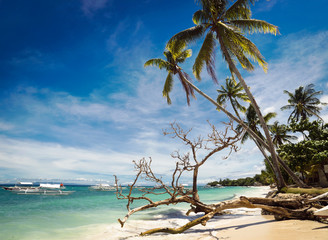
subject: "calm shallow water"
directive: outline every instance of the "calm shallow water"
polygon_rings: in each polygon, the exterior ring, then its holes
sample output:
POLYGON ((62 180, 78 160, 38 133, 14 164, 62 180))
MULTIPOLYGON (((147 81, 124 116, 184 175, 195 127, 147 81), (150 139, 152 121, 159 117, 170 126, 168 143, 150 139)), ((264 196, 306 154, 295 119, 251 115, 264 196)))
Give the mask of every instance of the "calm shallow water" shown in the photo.
MULTIPOLYGON (((90 191, 88 187, 76 186, 67 186, 65 190, 76 191, 70 195, 66 196, 19 195, 0 189, 0 240, 7 240, 58 239, 79 239, 79 227, 95 224, 104 224, 117 223, 117 219, 123 217, 126 213, 126 200, 117 200, 114 191, 101 192, 97 191, 90 191)), ((211 203, 231 199, 237 195, 246 195, 254 190, 254 188, 240 187, 224 187, 226 188, 212 189, 200 188, 199 192, 201 200, 207 203, 211 203)), ((188 204, 183 204, 176 207, 165 206, 145 212, 141 212, 132 216, 131 219, 149 219, 155 215, 164 214, 177 214, 171 209, 178 208, 188 208, 188 204)))

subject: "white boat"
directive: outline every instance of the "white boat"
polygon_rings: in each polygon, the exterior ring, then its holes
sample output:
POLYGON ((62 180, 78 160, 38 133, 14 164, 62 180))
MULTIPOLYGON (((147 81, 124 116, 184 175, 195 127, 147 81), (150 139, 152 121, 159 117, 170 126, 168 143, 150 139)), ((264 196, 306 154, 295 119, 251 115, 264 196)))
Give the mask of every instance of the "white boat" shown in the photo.
POLYGON ((33 186, 33 183, 31 182, 18 182, 14 185, 16 186, 3 187, 4 190, 15 192, 24 191, 28 189, 32 190, 33 189, 38 189, 38 187, 33 186))
POLYGON ((91 190, 102 191, 111 191, 116 190, 116 187, 114 186, 110 186, 109 184, 101 183, 103 184, 98 184, 90 187, 89 189, 91 190))
POLYGON ((326 206, 314 212, 315 217, 316 216, 328 218, 328 206, 326 206))
POLYGON ((39 187, 35 187, 31 186, 33 185, 32 183, 20 182, 18 186, 17 184, 13 187, 4 187, 4 189, 20 195, 68 195, 74 192, 75 191, 63 191, 61 190, 65 188, 63 184, 47 184, 41 183, 39 187))
POLYGON ((60 184, 52 184, 44 183, 40 183, 40 188, 47 189, 63 189, 65 188, 63 184, 62 183, 60 184))

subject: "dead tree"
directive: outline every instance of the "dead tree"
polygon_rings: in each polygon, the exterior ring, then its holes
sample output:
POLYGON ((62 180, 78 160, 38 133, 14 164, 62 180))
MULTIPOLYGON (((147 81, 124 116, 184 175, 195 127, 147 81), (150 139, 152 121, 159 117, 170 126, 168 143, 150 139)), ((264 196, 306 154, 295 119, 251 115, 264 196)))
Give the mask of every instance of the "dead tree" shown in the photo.
POLYGON ((190 147, 191 151, 181 155, 178 150, 171 155, 176 161, 175 168, 172 174, 170 185, 165 184, 161 177, 156 176, 151 167, 152 159, 147 160, 144 158, 138 161, 134 161, 136 173, 136 177, 132 184, 128 186, 128 193, 124 194, 116 176, 115 175, 116 191, 117 198, 127 200, 127 215, 122 219, 118 219, 122 227, 131 215, 137 212, 163 205, 183 203, 190 203, 190 208, 186 214, 188 215, 192 212, 198 213, 202 212, 204 215, 178 228, 159 228, 148 230, 140 235, 152 234, 158 232, 162 232, 174 234, 183 232, 192 227, 198 224, 206 225, 207 221, 214 217, 217 214, 227 209, 244 207, 251 208, 261 208, 277 216, 277 219, 290 218, 318 220, 318 217, 313 215, 313 210, 323 207, 314 200, 309 201, 290 199, 279 200, 272 198, 252 198, 240 197, 239 199, 213 204, 205 204, 201 202, 198 193, 197 184, 199 169, 206 161, 216 153, 224 149, 229 149, 228 156, 234 151, 238 150, 237 144, 242 133, 237 131, 233 127, 233 122, 225 123, 225 129, 222 131, 218 131, 215 126, 210 124, 211 128, 211 133, 207 135, 207 139, 200 137, 192 141, 187 137, 191 130, 185 132, 178 124, 172 123, 170 131, 164 131, 164 135, 169 135, 173 138, 177 138, 190 147), (191 190, 184 187, 180 182, 181 176, 186 172, 192 172, 193 176, 193 184, 191 190), (142 178, 154 184, 154 186, 149 188, 136 188, 137 182, 142 178), (131 208, 131 204, 139 200, 147 201, 148 203, 139 207, 131 208), (152 201, 151 195, 164 195, 168 197, 158 201, 152 201), (140 194, 133 193, 133 190, 137 190, 140 194), (199 150, 203 150, 202 154, 198 154, 199 150))

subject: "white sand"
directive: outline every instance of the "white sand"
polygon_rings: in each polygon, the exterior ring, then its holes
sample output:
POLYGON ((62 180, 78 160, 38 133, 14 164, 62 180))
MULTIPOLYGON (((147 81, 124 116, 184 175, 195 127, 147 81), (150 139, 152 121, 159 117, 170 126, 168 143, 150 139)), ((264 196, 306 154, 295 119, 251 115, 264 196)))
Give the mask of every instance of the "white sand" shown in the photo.
MULTIPOLYGON (((242 208, 230 210, 231 214, 216 217, 210 220, 206 226, 198 225, 188 230, 181 234, 173 234, 159 233, 148 236, 140 237, 139 234, 144 231, 154 228, 163 227, 178 227, 197 217, 196 215, 188 217, 182 215, 178 218, 173 216, 163 216, 162 218, 144 221, 138 220, 129 220, 122 229, 118 223, 109 225, 97 225, 82 229, 88 233, 84 235, 82 239, 87 240, 162 240, 166 239, 187 240, 233 239, 254 240, 258 239, 273 240, 289 240, 298 239, 296 240, 318 239, 323 240, 328 238, 328 225, 312 221, 289 220, 285 221, 277 221, 273 220, 273 216, 261 216, 261 209, 255 209, 242 208)), ((265 187, 260 187, 251 195, 247 197, 262 197, 270 190, 265 187)))

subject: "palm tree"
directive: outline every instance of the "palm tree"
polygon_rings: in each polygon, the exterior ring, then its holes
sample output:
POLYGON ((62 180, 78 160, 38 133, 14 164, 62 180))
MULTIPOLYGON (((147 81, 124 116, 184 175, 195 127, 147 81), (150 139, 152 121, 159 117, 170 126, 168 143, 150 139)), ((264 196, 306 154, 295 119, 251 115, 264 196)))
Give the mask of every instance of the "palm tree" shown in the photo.
POLYGON ((286 142, 291 143, 291 140, 297 140, 297 138, 296 136, 288 135, 287 132, 287 128, 285 124, 279 125, 279 121, 275 121, 273 125, 270 126, 270 131, 272 135, 272 138, 273 142, 277 148, 280 144, 281 145, 286 142))
MULTIPOLYGON (((250 127, 253 131, 257 133, 257 135, 264 139, 264 137, 261 132, 259 126, 260 126, 260 122, 255 110, 253 106, 251 105, 248 106, 246 113, 246 117, 245 124, 250 127)), ((277 114, 273 112, 270 112, 264 116, 265 121, 266 123, 273 118, 276 117, 277 114)), ((248 132, 245 132, 242 138, 241 142, 243 143, 249 139, 250 135, 248 132)), ((243 127, 241 125, 238 125, 236 129, 240 131, 243 127)))
POLYGON ((163 96, 167 98, 167 103, 171 105, 171 100, 169 94, 172 90, 173 84, 173 75, 177 75, 185 91, 188 105, 190 104, 190 95, 195 97, 193 90, 190 86, 184 79, 190 79, 187 73, 183 72, 181 68, 177 65, 183 62, 192 55, 191 49, 185 49, 186 45, 175 42, 174 44, 168 45, 166 49, 163 53, 167 60, 164 60, 159 58, 153 59, 148 60, 144 65, 145 67, 150 66, 156 66, 160 68, 160 69, 164 68, 168 73, 164 86, 162 93, 163 93, 163 96))
POLYGON ((254 4, 255 0, 237 0, 230 5, 231 1, 227 0, 198 0, 202 7, 202 9, 195 12, 193 16, 193 20, 196 26, 185 30, 173 36, 167 44, 171 44, 176 41, 185 43, 189 43, 198 39, 205 35, 204 41, 193 66, 193 72, 197 79, 201 79, 200 74, 205 64, 208 72, 216 82, 214 71, 214 53, 217 41, 221 50, 224 59, 228 64, 230 70, 233 76, 235 75, 239 80, 251 102, 258 116, 261 125, 264 131, 268 148, 271 154, 275 173, 277 178, 277 186, 279 190, 286 185, 283 179, 278 165, 278 161, 277 157, 268 128, 256 102, 246 83, 240 73, 235 64, 236 59, 240 63, 242 67, 248 70, 253 70, 254 66, 249 59, 257 62, 266 72, 267 68, 267 64, 255 44, 245 37, 245 33, 251 34, 257 32, 277 34, 278 30, 277 27, 262 20, 251 19, 251 14, 250 5, 254 4))
POLYGON ((219 105, 221 105, 225 104, 227 100, 229 100, 232 107, 238 118, 241 119, 241 118, 237 110, 239 110, 244 113, 246 112, 246 107, 245 107, 239 103, 239 99, 244 101, 249 102, 248 96, 243 92, 243 88, 240 83, 236 83, 233 79, 233 78, 228 77, 227 79, 226 77, 226 84, 225 86, 221 85, 221 89, 217 90, 219 94, 217 98, 217 101, 219 105))
POLYGON ((325 105, 326 105, 326 103, 322 103, 317 97, 317 96, 322 94, 322 91, 315 91, 314 88, 314 84, 310 84, 305 87, 301 86, 297 89, 295 89, 295 93, 294 94, 285 90, 284 91, 285 94, 288 94, 289 97, 288 102, 289 104, 282 107, 281 110, 292 109, 294 109, 293 110, 288 119, 288 123, 292 118, 297 120, 295 121, 304 120, 314 115, 315 116, 321 119, 322 119, 318 114, 320 113, 321 107, 319 107, 320 104, 325 105))

